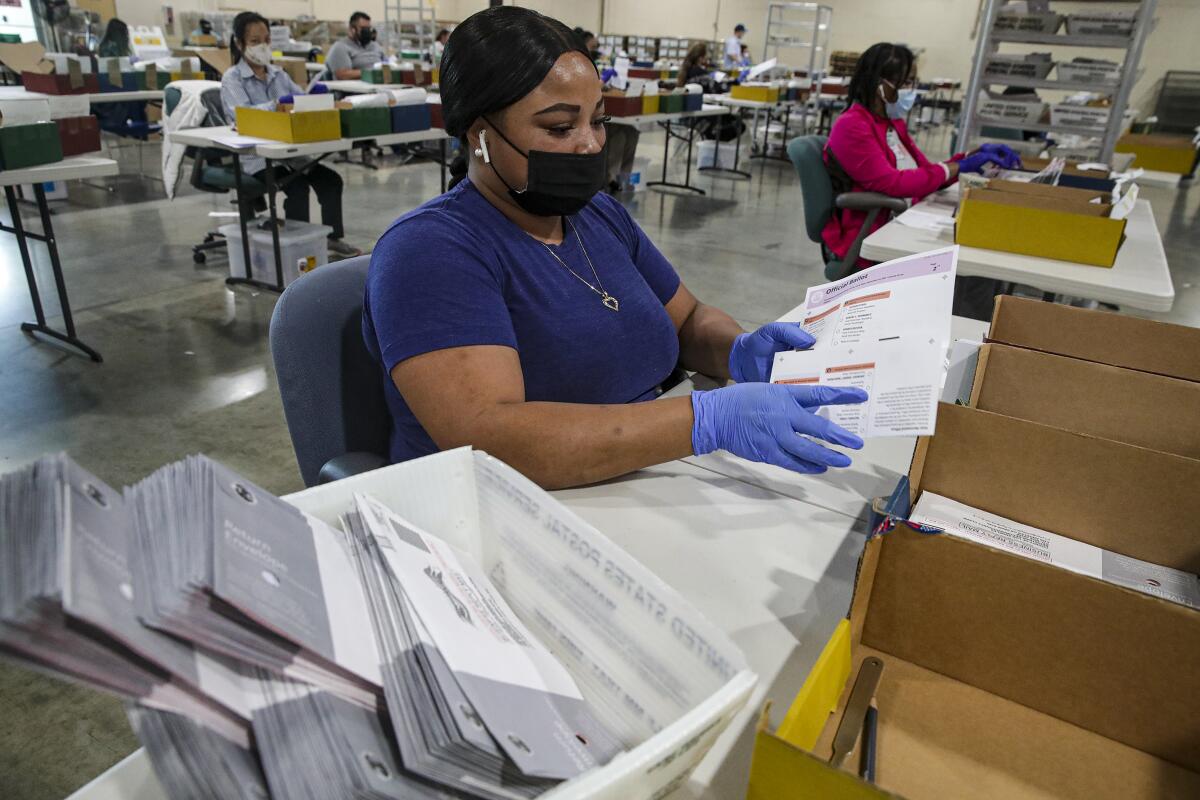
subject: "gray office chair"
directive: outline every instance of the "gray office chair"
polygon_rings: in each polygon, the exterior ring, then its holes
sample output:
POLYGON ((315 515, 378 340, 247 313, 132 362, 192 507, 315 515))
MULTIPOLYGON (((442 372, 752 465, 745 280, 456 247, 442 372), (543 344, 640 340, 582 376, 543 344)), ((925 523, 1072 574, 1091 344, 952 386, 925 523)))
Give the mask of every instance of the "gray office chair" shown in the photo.
POLYGON ((828 140, 825 136, 801 136, 788 143, 787 152, 799 176, 804 206, 805 226, 809 239, 821 245, 826 278, 831 281, 840 279, 854 271, 863 242, 881 210, 897 213, 903 212, 907 206, 904 200, 872 192, 845 192, 835 197, 831 180, 823 160, 823 151, 828 140), (868 215, 862 228, 844 258, 839 260, 824 244, 821 234, 835 207, 839 209, 852 209, 866 211, 868 215))
POLYGON ((290 284, 276 303, 270 326, 270 344, 289 431, 305 486, 325 483, 385 465, 391 425, 379 366, 370 356, 362 339, 361 318, 370 255, 366 255, 319 267, 290 284))

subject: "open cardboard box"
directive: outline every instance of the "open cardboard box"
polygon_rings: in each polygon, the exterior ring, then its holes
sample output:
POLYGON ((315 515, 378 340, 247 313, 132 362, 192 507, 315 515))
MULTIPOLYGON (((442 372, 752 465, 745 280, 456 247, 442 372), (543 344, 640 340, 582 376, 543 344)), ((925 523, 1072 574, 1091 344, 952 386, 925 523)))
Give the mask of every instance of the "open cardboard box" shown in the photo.
POLYGON ((1185 135, 1157 134, 1126 134, 1119 138, 1114 151, 1135 154, 1134 167, 1183 175, 1188 175, 1193 172, 1197 158, 1197 146, 1191 137, 1185 135))
POLYGON ((968 188, 963 190, 955 228, 955 241, 959 244, 1111 268, 1123 238, 1126 221, 1108 218, 1112 208, 1103 192, 1072 188, 998 180, 991 180, 986 188, 968 188))
MULTIPOLYGON (((1015 798, 1141 799, 1200 797, 1200 611, 955 537, 917 532, 903 523, 867 541, 850 614, 831 639, 777 732, 759 726, 747 798, 1015 798), (860 665, 870 655, 886 662, 876 694, 879 713, 875 786, 859 780, 857 751, 837 770, 828 764, 833 736, 860 665)), ((1195 572, 1200 561, 1195 529, 1200 462, 964 407, 942 404, 936 436, 920 439, 905 492, 898 492, 896 513, 902 515, 922 490, 930 490, 980 508, 1163 565, 1195 572), (1179 469, 1180 479, 1160 481, 1179 469)))
POLYGON ((1193 458, 1200 458, 1200 383, 1178 379, 991 342, 980 347, 969 406, 1094 436, 1193 458))
POLYGON ((1191 381, 1200 381, 1200 329, 1128 316, 1107 311, 1089 310, 1024 298, 1002 295, 997 297, 987 340, 1191 381))
POLYGON ((240 134, 290 143, 303 143, 341 139, 340 113, 338 109, 313 111, 265 110, 239 106, 236 110, 237 129, 240 134))

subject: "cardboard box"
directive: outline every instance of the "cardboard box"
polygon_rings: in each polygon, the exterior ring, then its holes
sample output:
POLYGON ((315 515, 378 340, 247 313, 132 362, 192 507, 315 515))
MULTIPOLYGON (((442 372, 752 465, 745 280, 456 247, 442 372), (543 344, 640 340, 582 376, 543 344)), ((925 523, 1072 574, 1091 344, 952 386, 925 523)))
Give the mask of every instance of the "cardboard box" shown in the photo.
POLYGON ((74 156, 99 151, 101 147, 101 139, 98 119, 94 116, 64 118, 56 120, 62 153, 64 157, 74 156))
MULTIPOLYGON (((1184 606, 955 537, 917 532, 904 523, 866 543, 849 618, 835 632, 776 733, 759 726, 747 798, 754 800, 801 798, 1074 798, 1135 800, 1200 795, 1200 676, 1194 661, 1200 654, 1200 614, 1184 606), (876 785, 858 780, 856 752, 837 771, 828 764, 832 740, 861 661, 871 655, 886 662, 876 694, 878 709, 876 785)), ((1065 497, 1072 508, 1086 507, 1103 486, 1110 505, 1128 504, 1122 520, 1088 520, 1118 552, 1153 552, 1164 566, 1195 571, 1196 561, 1179 539, 1166 548, 1159 522, 1122 528, 1130 517, 1176 502, 1178 485, 1156 487, 1152 481, 1167 469, 1106 484, 1111 465, 1086 460, 1096 454, 1114 457, 1113 468, 1130 469, 1155 461, 1163 465, 1198 462, 1074 434, 965 407, 941 405, 936 436, 921 439, 909 480, 912 490, 895 510, 906 515, 907 501, 926 489, 978 506, 981 493, 999 502, 992 512, 1017 519, 1025 509, 1048 510, 1065 497), (1024 478, 1006 493, 1008 479, 1041 462, 1073 472, 1076 482, 1057 495, 1024 478), (980 486, 1002 474, 997 486, 980 486)))
POLYGON ((76 94, 99 93, 100 89, 97 75, 93 73, 72 75, 44 74, 29 71, 21 73, 22 83, 27 91, 45 94, 76 94))
POLYGON ((1084 190, 1012 182, 1011 187, 993 188, 996 184, 1006 184, 1011 182, 992 181, 987 189, 971 188, 963 190, 955 228, 955 242, 964 245, 1104 267, 1112 267, 1123 237, 1126 221, 1108 218, 1111 206, 1105 203, 1091 203, 1081 198, 1089 193, 1084 190), (1023 190, 1012 188, 1017 186, 1030 187, 1023 190))
POLYGON ((1024 298, 1002 295, 996 297, 993 316, 986 340, 1100 363, 1200 382, 1200 329, 1143 319, 1107 311, 1082 309, 1024 298))
POLYGON ((642 101, 641 114, 648 115, 660 113, 660 96, 657 94, 647 94, 642 96, 641 101, 642 101))
POLYGON ((703 104, 703 93, 688 93, 684 95, 683 110, 689 112, 702 110, 703 104))
POLYGON ((605 113, 612 116, 636 116, 642 114, 642 96, 627 97, 623 94, 615 93, 605 93, 603 97, 605 113))
POLYGON ((0 126, 0 170, 11 170, 57 162, 64 159, 56 122, 40 122, 26 125, 11 125, 0 126))
POLYGON ((378 68, 364 69, 360 71, 361 80, 368 83, 377 84, 399 84, 397 70, 387 65, 378 68))
POLYGON ((1038 33, 1051 34, 1057 31, 1062 21, 1062 16, 1054 13, 1034 13, 1002 12, 997 15, 994 24, 995 30, 1002 32, 1038 33))
POLYGON ((360 138, 387 134, 392 132, 391 109, 387 107, 358 108, 340 109, 341 138, 360 138))
POLYGON ((261 110, 248 107, 237 107, 236 112, 236 126, 239 134, 292 143, 302 143, 337 139, 341 138, 340 115, 337 109, 330 110, 299 112, 261 110))
POLYGON ((1200 410, 1200 383, 990 342, 980 347, 970 401, 972 407, 1076 432, 1193 458, 1200 458, 1200 413, 1188 413, 1200 410))
MULTIPOLYGON (((391 132, 400 133, 426 130, 434 127, 431 110, 434 106, 426 103, 391 106, 390 110, 390 120, 391 132)), ((436 107, 440 111, 441 107, 439 103, 436 107)))
POLYGON ((680 113, 684 110, 685 96, 683 93, 673 93, 660 95, 660 113, 680 113))
POLYGON ((1135 154, 1134 167, 1183 175, 1188 175, 1193 172, 1197 159, 1197 146, 1189 136, 1165 134, 1124 134, 1118 141, 1115 147, 1116 152, 1135 154))
POLYGON ((403 69, 394 71, 393 74, 398 80, 398 82, 404 85, 423 86, 431 86, 435 81, 432 71, 416 65, 413 69, 403 69))
POLYGON ((307 70, 306 59, 295 57, 282 57, 273 59, 273 63, 283 69, 296 84, 302 88, 307 87, 310 79, 307 70))
MULTIPOLYGON (((777 103, 779 99, 779 91, 778 87, 765 84, 739 84, 731 87, 730 96, 735 99, 772 103, 777 103)), ((822 85, 822 92, 826 91, 822 85)))
MULTIPOLYGON (((444 129, 445 127, 441 102, 426 102, 430 117, 430 127, 435 128, 444 129)), ((606 99, 606 111, 607 109, 607 97, 606 99)))

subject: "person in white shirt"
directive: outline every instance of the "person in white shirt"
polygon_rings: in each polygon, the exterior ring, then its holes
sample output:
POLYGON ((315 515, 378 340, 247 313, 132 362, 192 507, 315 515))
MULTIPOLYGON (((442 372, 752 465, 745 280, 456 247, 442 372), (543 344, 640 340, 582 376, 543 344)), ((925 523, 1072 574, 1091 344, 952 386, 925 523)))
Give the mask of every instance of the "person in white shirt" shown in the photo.
POLYGON ((742 39, 747 29, 744 24, 739 23, 735 26, 733 35, 726 40, 724 50, 724 67, 729 68, 738 66, 742 59, 742 39))

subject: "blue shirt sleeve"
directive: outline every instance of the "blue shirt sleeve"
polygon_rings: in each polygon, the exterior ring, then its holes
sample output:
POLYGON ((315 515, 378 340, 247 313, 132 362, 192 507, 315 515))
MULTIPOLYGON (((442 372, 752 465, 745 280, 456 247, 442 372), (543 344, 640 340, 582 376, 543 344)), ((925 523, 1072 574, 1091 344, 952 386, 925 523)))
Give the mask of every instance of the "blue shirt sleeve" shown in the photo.
POLYGON ((367 313, 384 367, 389 374, 395 365, 416 355, 453 347, 484 345, 500 345, 518 349, 510 313, 505 302, 502 270, 492 257, 471 234, 436 211, 426 211, 396 223, 378 242, 372 254, 366 290, 367 313))
POLYGON ((594 199, 602 217, 626 243, 629 248, 633 262, 655 295, 664 306, 674 297, 681 283, 679 276, 670 263, 632 218, 625 207, 609 195, 600 192, 594 199))

